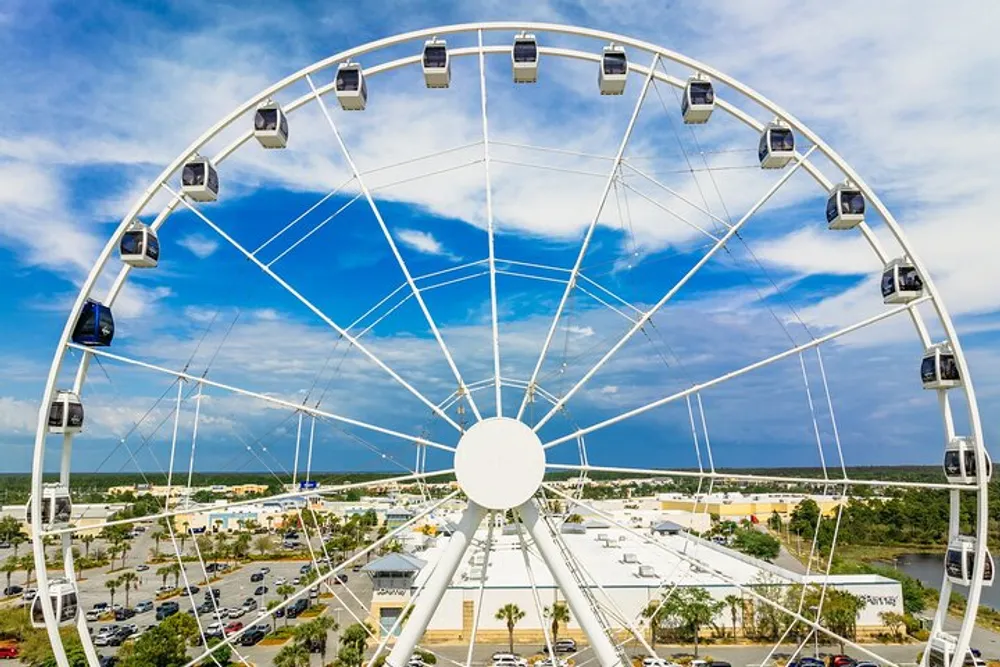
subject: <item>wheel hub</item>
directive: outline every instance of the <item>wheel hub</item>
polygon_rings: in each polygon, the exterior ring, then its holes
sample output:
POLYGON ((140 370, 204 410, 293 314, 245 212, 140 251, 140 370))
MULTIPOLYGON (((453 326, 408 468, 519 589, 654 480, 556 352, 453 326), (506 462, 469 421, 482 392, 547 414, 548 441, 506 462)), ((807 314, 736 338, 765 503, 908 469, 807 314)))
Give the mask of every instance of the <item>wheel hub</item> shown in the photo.
POLYGON ((459 486, 472 501, 488 509, 505 510, 521 505, 532 497, 541 485, 545 470, 545 455, 540 438, 525 424, 513 418, 499 417, 482 420, 470 427, 459 441, 455 455, 455 471, 459 486))

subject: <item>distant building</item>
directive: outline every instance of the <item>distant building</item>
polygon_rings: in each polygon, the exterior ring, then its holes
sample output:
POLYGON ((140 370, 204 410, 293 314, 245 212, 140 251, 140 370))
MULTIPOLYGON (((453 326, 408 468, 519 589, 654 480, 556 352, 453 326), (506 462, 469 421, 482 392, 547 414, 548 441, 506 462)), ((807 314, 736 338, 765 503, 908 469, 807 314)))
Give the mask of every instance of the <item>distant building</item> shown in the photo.
POLYGON ((718 515, 721 519, 738 520, 755 516, 764 521, 775 511, 784 519, 788 518, 800 502, 808 498, 815 500, 823 516, 831 516, 845 500, 839 497, 797 494, 756 494, 728 493, 692 496, 685 494, 659 494, 660 508, 664 510, 682 511, 710 515, 718 515))
MULTIPOLYGON (((371 562, 361 569, 371 578, 373 589, 373 596, 371 605, 369 622, 372 626, 380 629, 380 636, 390 632, 393 628, 410 598, 414 579, 427 562, 405 552, 389 554, 371 562)), ((397 635, 400 628, 395 627, 397 635)))

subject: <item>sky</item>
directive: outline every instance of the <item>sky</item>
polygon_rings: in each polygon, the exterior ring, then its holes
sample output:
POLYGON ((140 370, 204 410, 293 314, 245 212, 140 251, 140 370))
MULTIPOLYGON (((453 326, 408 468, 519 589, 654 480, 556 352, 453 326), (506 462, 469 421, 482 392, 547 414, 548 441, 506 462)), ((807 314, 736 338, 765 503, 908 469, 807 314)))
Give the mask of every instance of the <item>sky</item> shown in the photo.
MULTIPOLYGON (((122 2, 82 3, 9 0, 0 9, 0 42, 7 57, 0 148, 0 268, 9 278, 0 303, 10 315, 0 383, 0 472, 29 470, 38 404, 55 347, 77 292, 122 219, 164 168, 210 127, 270 84, 337 52, 401 32, 470 21, 545 21, 608 30, 661 45, 725 72, 789 110, 838 151, 878 192, 929 269, 958 328, 975 380, 988 446, 998 432, 1000 268, 992 249, 1000 198, 991 167, 1000 143, 1000 90, 979 81, 1000 66, 999 14, 975 2, 908 2, 814 4, 777 0, 758 3, 471 2, 433 7, 415 3, 264 3, 122 2)), ((249 141, 218 166, 222 193, 217 203, 178 208, 161 228, 162 261, 156 269, 133 270, 116 303, 113 354, 454 447, 459 433, 426 405, 444 402, 459 386, 449 356, 483 415, 495 416, 484 149, 478 57, 453 57, 451 87, 428 91, 417 64, 371 75, 367 110, 345 113, 331 94, 289 113, 290 145, 276 152, 249 141), (368 205, 330 125, 331 120, 370 191, 382 224, 368 205), (404 279, 402 264, 420 287, 423 308, 404 279), (353 346, 338 336, 337 327, 359 337, 353 346)), ((681 124, 678 91, 662 81, 651 85, 638 107, 644 79, 633 72, 621 97, 599 96, 595 62, 542 56, 537 84, 514 85, 506 53, 485 57, 498 313, 504 416, 515 416, 589 226, 596 220, 593 236, 537 377, 545 393, 572 397, 538 433, 546 443, 884 312, 878 289, 879 263, 858 231, 832 232, 823 224, 827 193, 800 169, 630 338, 634 316, 652 308, 711 248, 723 222, 736 222, 786 173, 758 168, 755 132, 718 109, 704 127, 681 124), (634 109, 635 123, 607 199, 600 200, 634 109)), ((655 468, 937 464, 945 437, 936 396, 918 385, 922 344, 903 314, 586 435, 586 457, 592 465, 655 468)), ((283 479, 326 470, 413 470, 418 452, 406 439, 301 414, 286 406, 215 387, 183 386, 176 440, 172 435, 178 388, 169 374, 106 358, 92 365, 83 392, 88 421, 73 447, 73 471, 144 471, 153 480, 194 470, 268 471, 283 479)), ((214 156, 252 126, 246 113, 197 150, 214 156)), ((362 56, 365 68, 420 53, 419 39, 362 56)), ((600 41, 539 32, 539 44, 600 53, 600 41)), ((717 96, 764 123, 771 115, 721 84, 717 96)), ((103 301, 122 264, 114 253, 90 296, 103 301)), ((905 252, 871 209, 867 221, 892 257, 905 252)), ((580 463, 580 446, 574 439, 547 451, 552 462, 580 463)), ((173 196, 161 187, 138 217, 149 224, 173 196)), ((457 424, 475 421, 468 397, 444 411, 457 424)), ((302 79, 274 96, 284 106, 311 91, 302 79)), ((539 392, 523 413, 534 424, 550 409, 539 392)), ((952 391, 958 433, 968 430, 965 398, 952 391)), ((68 350, 59 386, 70 384, 81 354, 68 350)), ((450 468, 450 453, 430 450, 426 469, 450 468)), ((449 48, 475 47, 475 32, 448 36, 449 48)), ((60 439, 47 439, 46 467, 57 470, 60 439)), ((486 45, 508 46, 512 31, 487 32, 486 45)), ((832 182, 843 180, 834 165, 819 157, 814 163, 832 182)), ((943 335, 929 303, 920 307, 936 340, 943 335)), ((693 72, 671 61, 659 71, 684 80, 693 72)), ((329 67, 314 75, 317 87, 333 80, 329 67)), ((629 57, 646 67, 652 55, 630 50, 629 57)))

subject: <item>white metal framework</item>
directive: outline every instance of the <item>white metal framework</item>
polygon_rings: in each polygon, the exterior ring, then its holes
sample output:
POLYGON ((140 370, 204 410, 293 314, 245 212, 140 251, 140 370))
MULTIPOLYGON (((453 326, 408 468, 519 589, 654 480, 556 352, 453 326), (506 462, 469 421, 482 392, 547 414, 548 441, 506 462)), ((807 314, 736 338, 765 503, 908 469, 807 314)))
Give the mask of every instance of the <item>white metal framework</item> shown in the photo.
MULTIPOLYGON (((542 23, 493 22, 442 26, 400 34, 342 51, 302 69, 253 96, 194 140, 149 186, 124 217, 83 284, 59 339, 40 404, 32 471, 32 498, 44 500, 47 511, 30 512, 32 535, 60 538, 61 568, 48 566, 43 538, 31 540, 39 588, 31 619, 46 628, 59 666, 69 667, 59 627, 75 623, 90 665, 99 663, 79 602, 72 537, 78 529, 55 505, 71 506, 73 437, 83 429, 84 390, 91 363, 113 362, 168 377, 177 383, 167 484, 172 485, 182 401, 196 394, 189 480, 203 395, 207 390, 253 398, 298 416, 293 483, 297 482, 305 420, 309 421, 305 479, 309 483, 315 422, 319 421, 414 444, 418 463, 396 482, 417 482, 454 473, 469 501, 461 520, 424 586, 411 597, 412 612, 387 657, 390 667, 405 667, 485 518, 491 518, 482 566, 487 572, 494 513, 509 510, 519 516, 518 531, 540 614, 541 608, 528 557, 529 546, 548 567, 601 667, 619 666, 628 658, 611 629, 615 624, 650 651, 639 624, 600 600, 601 582, 567 550, 543 499, 559 498, 599 515, 601 510, 541 480, 547 471, 601 472, 696 478, 710 490, 718 479, 768 480, 823 485, 845 495, 852 487, 876 482, 824 475, 822 479, 730 474, 715 469, 701 394, 705 390, 784 359, 799 358, 812 410, 814 397, 806 375, 806 355, 816 353, 831 418, 833 413, 819 346, 902 312, 910 316, 926 354, 921 369, 924 387, 937 391, 945 425, 942 452, 949 451, 946 484, 915 485, 950 491, 951 571, 943 567, 941 595, 931 636, 930 664, 960 667, 968 650, 984 579, 993 580, 993 561, 986 549, 989 466, 971 373, 953 324, 928 271, 877 194, 833 149, 790 113, 742 83, 709 66, 653 44, 605 31, 542 23), (871 248, 888 310, 751 364, 562 435, 545 440, 538 432, 556 416, 567 414, 569 401, 639 332, 648 337, 655 316, 715 254, 723 250, 762 206, 798 171, 808 174, 831 199, 829 226, 861 234, 871 248), (329 328, 398 387, 426 407, 456 438, 445 441, 392 429, 313 404, 298 403, 98 348, 111 341, 73 342, 78 317, 91 298, 112 309, 134 267, 155 268, 159 253, 158 232, 178 208, 187 210, 329 328), (566 269, 497 258, 490 165, 501 161, 492 155, 488 111, 486 58, 494 55, 512 62, 515 82, 536 82, 539 58, 567 58, 598 67, 600 94, 622 95, 629 76, 643 80, 638 98, 607 170, 590 174, 605 180, 574 265, 566 269), (625 170, 665 187, 626 159, 626 150, 645 99, 663 83, 685 95, 687 124, 715 122, 717 109, 747 126, 747 150, 757 148, 761 168, 784 170, 746 213, 734 221, 714 216, 707 253, 648 310, 642 311, 586 275, 584 260, 605 206, 627 188, 625 170), (451 78, 453 60, 477 57, 482 121, 481 159, 485 174, 486 259, 426 275, 414 275, 400 251, 363 172, 354 162, 328 99, 337 98, 342 110, 364 111, 381 74, 405 67, 421 67, 428 87, 457 87, 451 78), (316 103, 329 126, 352 179, 323 199, 350 185, 356 196, 268 264, 257 253, 304 217, 304 213, 252 252, 196 205, 218 200, 226 160, 254 138, 266 147, 283 148, 298 109, 316 103), (348 326, 328 315, 271 268, 275 262, 359 198, 367 203, 403 276, 402 285, 348 326), (582 437, 683 398, 687 405, 699 463, 697 471, 590 465, 582 437), (530 378, 507 378, 501 365, 497 275, 557 283, 564 288, 530 378), (489 280, 492 376, 478 382, 466 382, 423 296, 429 291, 482 276, 489 280), (417 305, 447 365, 454 392, 443 401, 431 399, 382 359, 364 335, 410 298, 417 305), (576 382, 553 394, 544 387, 546 363, 565 313, 582 294, 628 320, 628 328, 576 382), (968 610, 955 637, 942 630, 953 583, 968 584, 968 610), (263 112, 259 121, 210 158, 199 154, 221 133, 250 114, 263 112), (974 534, 959 535, 959 497, 964 491, 976 497, 974 534), (573 440, 582 450, 579 466, 551 462, 548 450, 573 440), (961 391, 967 406, 968 433, 956 433, 948 390, 961 391), (868 223, 878 216, 906 259, 890 257, 868 223), (497 489, 494 466, 527 471, 524 489, 514 483, 497 489), (428 472, 424 469, 428 448, 454 456, 454 466, 428 472), (47 448, 60 452, 58 485, 43 483, 47 448), (590 40, 590 48, 545 47, 547 34, 590 40), (163 190, 173 199, 148 223, 139 222, 154 196, 163 190), (764 125, 725 97, 743 97, 775 120, 764 125), (115 261, 120 247, 123 261, 106 294, 97 294, 99 278, 115 261), (493 416, 478 408, 475 394, 492 389, 497 410, 493 416), (385 49, 409 43, 413 55, 379 63, 385 49), (297 99, 274 103, 291 86, 304 83, 310 91, 297 99), (831 181, 810 159, 814 152, 840 172, 831 181), (504 414, 504 389, 522 392, 520 405, 504 414), (78 356, 71 387, 59 390, 63 369, 78 356), (944 340, 932 341, 924 317, 929 311, 944 340), (499 442, 511 443, 502 462, 489 459, 499 442), (712 82, 705 88, 692 98, 691 82, 712 82), (549 406, 536 418, 529 418, 537 404, 549 406), (475 424, 465 425, 464 407, 469 407, 475 424), (484 36, 499 33, 497 44, 487 44, 484 36), (395 304, 371 322, 384 304, 395 304)), ((312 542, 306 539, 320 585, 337 596, 330 582, 345 569, 456 498, 457 493, 424 504, 412 518, 339 564, 321 567, 312 542)), ((800 605, 780 611, 818 636, 837 637, 800 605)), ((317 491, 307 486, 271 499, 363 489, 377 482, 361 482, 317 491)), ((169 519, 182 513, 167 497, 162 512, 146 519, 169 519)), ((217 649, 204 648, 188 664, 199 664, 217 649)), ((309 592, 304 587, 277 608, 284 609, 309 592)), ((853 649, 892 665, 872 652, 848 640, 853 649)), ((275 609, 258 612, 255 623, 272 618, 275 609)), ((179 561, 178 538, 171 527, 169 538, 179 561)), ((223 641, 234 645, 250 624, 223 641)), ((877 485, 906 487, 908 483, 879 481, 877 485)), ((750 589, 743 594, 773 605, 750 589)), ((682 561, 696 563, 696 557, 675 553, 682 561)), ((102 523, 123 526, 130 519, 102 523)), ((465 664, 472 661, 474 638, 465 664)))

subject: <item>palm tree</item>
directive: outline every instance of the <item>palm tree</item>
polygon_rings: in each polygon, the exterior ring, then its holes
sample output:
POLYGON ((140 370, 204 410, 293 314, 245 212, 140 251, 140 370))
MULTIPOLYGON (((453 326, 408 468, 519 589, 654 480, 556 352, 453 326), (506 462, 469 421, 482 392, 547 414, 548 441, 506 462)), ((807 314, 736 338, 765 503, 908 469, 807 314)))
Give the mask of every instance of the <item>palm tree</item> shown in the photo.
MULTIPOLYGON (((280 603, 278 600, 272 600, 274 599, 268 601, 266 607, 267 611, 270 611, 276 608, 280 603)), ((272 628, 272 633, 276 631, 276 619, 273 613, 270 617, 272 628)))
POLYGON ((19 562, 21 568, 25 570, 26 574, 26 582, 25 586, 28 586, 31 582, 31 576, 34 571, 35 566, 33 557, 30 553, 20 558, 19 562))
POLYGON ((173 563, 169 566, 170 570, 170 574, 174 577, 174 588, 177 588, 179 585, 179 580, 181 573, 181 565, 177 563, 173 563))
POLYGON ((336 631, 337 627, 337 623, 330 616, 320 616, 308 622, 298 626, 294 629, 293 636, 296 641, 308 648, 315 644, 319 645, 319 650, 321 657, 321 665, 326 663, 325 657, 327 646, 327 634, 331 631, 336 631))
POLYGON ((158 530, 153 532, 149 535, 154 541, 154 550, 157 558, 159 556, 159 545, 161 540, 166 538, 169 536, 164 531, 158 530))
POLYGON ((12 546, 14 550, 14 557, 17 557, 18 553, 19 546, 27 541, 27 537, 22 533, 17 533, 10 538, 9 541, 12 546))
POLYGON ((525 613, 515 603, 507 603, 495 613, 495 619, 506 623, 509 641, 509 651, 513 654, 514 629, 517 623, 525 617, 525 613))
POLYGON ((138 575, 134 572, 128 571, 119 576, 118 579, 119 583, 123 586, 126 600, 125 605, 126 607, 130 606, 130 586, 133 584, 137 584, 138 580, 138 575))
POLYGON ((250 544, 252 539, 250 533, 241 533, 236 538, 231 548, 231 552, 235 561, 244 558, 249 554, 250 548, 250 544))
POLYGON ((273 662, 273 667, 309 667, 310 661, 310 653, 306 647, 298 643, 293 643, 285 646, 275 655, 273 662))
POLYGON ((168 576, 172 573, 171 569, 173 565, 166 565, 161 567, 156 570, 156 575, 162 577, 162 586, 165 588, 167 584, 167 580, 168 576))
POLYGON ((89 552, 90 544, 94 542, 96 538, 96 536, 92 534, 85 534, 80 537, 81 542, 84 544, 84 557, 89 558, 89 552))
POLYGON ((733 594, 730 594, 725 597, 723 601, 728 607, 730 612, 733 631, 733 638, 735 641, 737 634, 737 618, 739 610, 742 608, 743 601, 741 597, 733 594))
POLYGON ((570 618, 570 614, 568 606, 563 602, 555 601, 552 606, 545 609, 545 616, 550 619, 551 625, 551 633, 553 645, 558 641, 560 624, 568 625, 570 618))
MULTIPOLYGON (((283 584, 276 587, 275 591, 277 594, 282 596, 283 601, 287 601, 290 595, 294 594, 296 590, 295 587, 290 584, 283 584)), ((288 622, 287 612, 284 616, 284 623, 286 627, 288 622)))
POLYGON ((121 583, 118 578, 110 578, 105 581, 105 587, 109 590, 110 596, 110 603, 113 608, 114 604, 114 600, 116 592, 121 583))
POLYGON ((8 557, 0 566, 0 570, 6 577, 6 587, 9 589, 11 585, 12 574, 20 568, 20 564, 15 557, 8 557))

